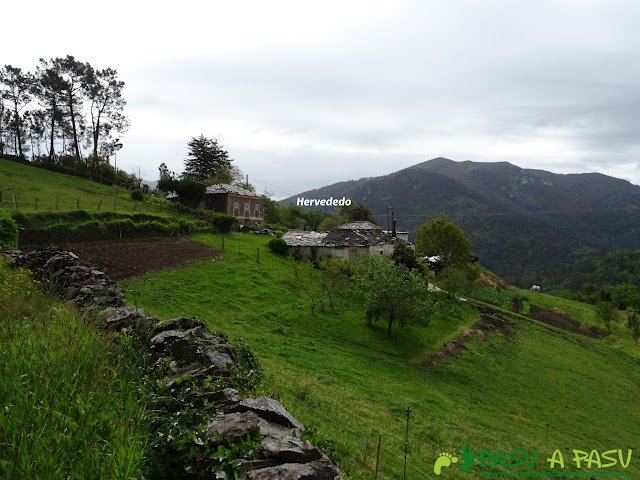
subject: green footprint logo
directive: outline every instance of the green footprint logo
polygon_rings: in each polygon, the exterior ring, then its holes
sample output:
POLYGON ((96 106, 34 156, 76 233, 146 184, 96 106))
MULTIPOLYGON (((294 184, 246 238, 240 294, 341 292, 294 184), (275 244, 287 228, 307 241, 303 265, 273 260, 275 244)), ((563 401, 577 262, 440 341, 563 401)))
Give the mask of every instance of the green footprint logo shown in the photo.
POLYGON ((443 467, 449 467, 453 463, 457 463, 458 459, 457 457, 453 457, 451 454, 442 452, 439 456, 434 465, 434 473, 439 476, 443 467))
POLYGON ((467 449, 468 448, 464 445, 460 447, 463 452, 461 456, 464 463, 458 467, 459 471, 464 472, 470 469, 473 464, 475 456, 473 452, 467 449))

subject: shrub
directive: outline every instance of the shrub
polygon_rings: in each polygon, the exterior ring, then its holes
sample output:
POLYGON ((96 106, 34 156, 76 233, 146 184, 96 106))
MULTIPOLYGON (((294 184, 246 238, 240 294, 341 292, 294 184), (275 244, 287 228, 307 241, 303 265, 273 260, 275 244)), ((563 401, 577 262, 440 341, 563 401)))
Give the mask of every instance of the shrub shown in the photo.
POLYGON ((267 247, 274 253, 282 255, 286 255, 288 251, 288 247, 285 241, 281 238, 276 238, 271 240, 267 243, 267 247))
POLYGON ((0 208, 0 246, 12 248, 18 248, 18 231, 17 224, 9 214, 0 208))
POLYGON ((211 217, 211 223, 216 229, 219 233, 230 232, 231 227, 236 223, 236 217, 222 213, 213 213, 211 217))
POLYGON ((131 198, 134 200, 139 201, 143 201, 144 199, 144 193, 139 189, 135 189, 131 191, 131 198))

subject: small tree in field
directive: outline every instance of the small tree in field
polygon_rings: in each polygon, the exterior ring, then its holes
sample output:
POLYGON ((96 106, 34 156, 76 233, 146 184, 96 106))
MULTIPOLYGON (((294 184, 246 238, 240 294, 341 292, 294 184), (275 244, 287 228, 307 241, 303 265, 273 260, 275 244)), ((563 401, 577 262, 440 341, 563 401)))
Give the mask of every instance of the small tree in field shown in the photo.
POLYGON ((416 258, 415 252, 407 243, 400 239, 398 239, 395 244, 393 252, 390 257, 397 265, 401 264, 412 270, 422 271, 421 267, 416 258))
POLYGON ((327 296, 326 288, 322 281, 322 274, 320 270, 314 266, 310 260, 305 259, 294 263, 293 280, 294 285, 302 290, 311 302, 311 314, 313 315, 316 306, 320 303, 324 306, 324 301, 327 296))
POLYGON ((627 326, 630 330, 631 335, 634 340, 636 345, 638 345, 638 340, 640 337, 640 316, 638 312, 635 307, 628 307, 626 311, 627 315, 627 326))
POLYGON ((353 300, 363 305, 366 309, 368 323, 381 319, 387 323, 387 338, 391 337, 393 323, 404 325, 428 326, 429 317, 435 307, 428 285, 420 275, 411 271, 403 265, 394 265, 387 258, 370 255, 364 255, 360 261, 354 266, 350 289, 353 300))
POLYGON ((333 300, 341 291, 342 286, 345 280, 345 273, 349 271, 350 263, 349 261, 333 257, 323 257, 318 261, 316 265, 308 259, 304 259, 294 264, 293 281, 294 286, 301 289, 309 299, 311 303, 311 314, 319 303, 324 312, 324 303, 327 299, 330 304, 332 311, 335 311, 333 300))
POLYGON ((465 235, 463 231, 460 227, 443 215, 440 215, 437 219, 432 219, 427 223, 419 227, 417 231, 416 252, 420 255, 424 255, 439 256, 447 267, 448 271, 452 267, 468 264, 473 262, 475 258, 472 252, 472 243, 465 235))
POLYGON ((614 306, 611 302, 601 302, 596 305, 596 313, 597 317, 606 327, 609 333, 611 331, 611 323, 615 320, 616 310, 614 306))

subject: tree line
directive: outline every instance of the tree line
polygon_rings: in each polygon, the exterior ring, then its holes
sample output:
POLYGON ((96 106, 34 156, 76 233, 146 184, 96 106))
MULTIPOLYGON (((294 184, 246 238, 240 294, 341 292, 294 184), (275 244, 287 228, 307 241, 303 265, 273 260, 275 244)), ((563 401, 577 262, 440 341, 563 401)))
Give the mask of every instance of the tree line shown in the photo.
POLYGON ((123 146, 119 137, 125 134, 131 124, 124 113, 126 102, 123 96, 124 82, 118 79, 117 71, 111 68, 98 69, 69 55, 63 58, 40 59, 34 74, 7 64, 0 71, 0 154, 11 155, 26 159, 26 153, 30 152, 31 160, 74 168, 94 171, 103 169, 112 174, 117 173, 109 166, 109 159, 123 146))

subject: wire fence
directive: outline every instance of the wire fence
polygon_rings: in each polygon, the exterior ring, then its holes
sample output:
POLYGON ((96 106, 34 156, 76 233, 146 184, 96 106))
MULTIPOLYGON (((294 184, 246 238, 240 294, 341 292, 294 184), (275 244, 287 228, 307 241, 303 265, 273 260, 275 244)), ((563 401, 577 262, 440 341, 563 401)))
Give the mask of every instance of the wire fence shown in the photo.
POLYGON ((396 479, 405 478, 409 479, 416 478, 426 478, 433 480, 431 476, 420 467, 410 460, 410 456, 405 462, 405 447, 404 438, 398 443, 399 434, 404 434, 405 424, 401 422, 401 432, 382 432, 378 435, 365 436, 361 432, 365 429, 356 430, 347 424, 354 424, 354 419, 348 416, 347 408, 341 417, 328 415, 319 409, 302 400, 293 394, 286 394, 274 384, 264 381, 265 384, 288 402, 293 401, 308 416, 315 418, 321 418, 330 424, 343 435, 362 440, 362 459, 358 461, 364 469, 371 472, 371 478, 376 478, 376 464, 384 478, 392 478, 396 479), (378 460, 377 451, 380 440, 380 455, 378 460))
POLYGON ((116 194, 101 197, 93 196, 82 197, 78 196, 34 196, 14 194, 10 191, 0 191, 0 207, 10 211, 23 211, 27 212, 83 210, 88 211, 108 211, 134 213, 163 214, 179 213, 179 205, 161 200, 140 202, 131 200, 126 193, 116 194))

